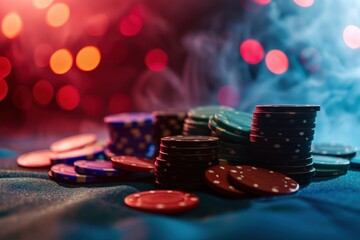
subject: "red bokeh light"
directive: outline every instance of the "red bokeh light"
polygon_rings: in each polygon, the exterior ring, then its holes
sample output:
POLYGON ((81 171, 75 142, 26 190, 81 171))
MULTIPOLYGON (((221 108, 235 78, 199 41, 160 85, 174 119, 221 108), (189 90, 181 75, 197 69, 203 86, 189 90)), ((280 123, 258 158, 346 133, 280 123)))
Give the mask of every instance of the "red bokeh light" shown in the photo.
POLYGON ((289 63, 288 59, 285 53, 279 50, 272 50, 268 52, 265 59, 266 65, 271 72, 275 74, 281 74, 285 73, 288 69, 289 63))
POLYGON ((53 49, 50 44, 44 43, 37 46, 34 51, 34 56, 33 56, 35 64, 39 67, 47 67, 49 64, 50 58, 53 52, 53 49))
POLYGON ((57 93, 56 100, 58 104, 62 109, 67 110, 73 110, 78 107, 80 100, 80 95, 78 89, 71 85, 66 85, 59 89, 57 93))
POLYGON ((103 116, 104 109, 104 105, 103 100, 99 97, 95 95, 90 95, 83 97, 81 100, 81 107, 83 111, 87 116, 92 117, 103 116))
POLYGON ((218 99, 219 104, 224 106, 235 107, 238 105, 240 99, 239 90, 232 86, 223 86, 223 87, 219 89, 217 97, 218 99))
POLYGON ((261 62, 264 56, 264 50, 262 46, 257 40, 251 39, 246 39, 240 46, 240 53, 242 57, 247 63, 252 64, 257 64, 261 62))
POLYGON ((167 67, 168 61, 168 57, 166 53, 161 49, 152 49, 147 53, 145 58, 145 62, 148 68, 153 71, 160 71, 167 67))
POLYGON ((127 112, 131 111, 132 107, 132 103, 130 97, 122 93, 116 93, 118 94, 113 95, 110 100, 109 103, 109 112, 112 113, 116 113, 127 112))
POLYGON ((26 110, 30 109, 33 105, 32 99, 32 95, 31 90, 30 90, 25 86, 18 86, 15 90, 12 97, 13 97, 13 101, 16 107, 17 107, 22 110, 26 110))
POLYGON ((54 89, 53 87, 48 81, 44 80, 40 80, 34 85, 33 90, 33 96, 37 103, 38 103, 41 105, 46 105, 50 103, 53 98, 54 94, 54 89))
POLYGON ((8 87, 7 82, 3 79, 0 78, 0 101, 2 101, 7 95, 8 91, 8 87))
POLYGON ((126 36, 134 36, 138 34, 141 30, 143 25, 142 19, 138 16, 133 14, 128 14, 130 15, 125 16, 120 22, 118 27, 120 32, 121 33, 126 36))
POLYGON ((105 34, 108 29, 109 25, 110 25, 110 21, 107 15, 103 14, 98 14, 93 16, 87 21, 86 25, 86 29, 90 36, 101 36, 105 34))
POLYGON ((4 78, 6 77, 10 74, 11 70, 11 64, 9 60, 5 57, 0 57, 0 78, 4 78))

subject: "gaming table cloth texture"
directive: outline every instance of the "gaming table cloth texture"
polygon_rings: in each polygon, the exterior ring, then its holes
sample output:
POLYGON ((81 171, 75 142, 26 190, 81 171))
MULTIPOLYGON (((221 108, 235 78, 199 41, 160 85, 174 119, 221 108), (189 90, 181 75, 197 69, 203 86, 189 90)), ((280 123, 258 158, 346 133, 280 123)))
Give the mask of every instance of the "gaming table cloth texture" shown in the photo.
POLYGON ((360 172, 349 171, 347 175, 331 180, 313 183, 293 195, 242 200, 236 199, 228 199, 213 195, 210 191, 196 192, 200 197, 201 201, 199 207, 187 213, 174 216, 168 216, 142 212, 126 207, 123 202, 124 197, 134 192, 153 189, 153 183, 144 181, 91 185, 67 185, 48 180, 47 170, 29 170, 16 167, 16 157, 8 155, 3 148, 0 161, 0 239, 152 239, 156 240, 167 239, 359 239, 360 233, 360 172))

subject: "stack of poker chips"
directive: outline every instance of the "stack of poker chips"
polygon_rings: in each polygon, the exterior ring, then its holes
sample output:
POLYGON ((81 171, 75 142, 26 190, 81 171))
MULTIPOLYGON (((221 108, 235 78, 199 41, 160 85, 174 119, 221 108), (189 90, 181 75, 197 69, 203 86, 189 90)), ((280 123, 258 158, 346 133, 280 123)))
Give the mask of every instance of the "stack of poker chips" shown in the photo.
POLYGON ((211 135, 220 138, 220 158, 227 160, 231 164, 245 164, 249 162, 252 158, 249 136, 250 135, 252 118, 251 114, 233 110, 229 110, 231 111, 219 112, 217 113, 208 120, 208 126, 211 131, 211 135))
POLYGON ((156 146, 155 155, 157 155, 159 151, 160 147, 160 141, 162 137, 181 135, 182 134, 182 130, 185 118, 186 118, 186 114, 185 112, 177 111, 156 111, 152 113, 154 117, 155 122, 154 125, 154 141, 156 146))
POLYGON ((116 114, 107 116, 103 119, 108 129, 110 137, 110 141, 108 145, 109 155, 113 154, 118 155, 129 155, 141 157, 152 157, 154 152, 153 133, 153 125, 154 123, 152 114, 146 113, 124 113, 120 114, 116 114))
POLYGON ((204 106, 191 109, 190 110, 187 115, 187 117, 183 126, 183 135, 199 135, 210 136, 211 132, 208 127, 208 122, 210 117, 219 112, 224 112, 233 110, 232 108, 221 106, 215 106, 209 105, 211 106, 204 106))
POLYGON ((315 171, 311 154, 311 144, 314 137, 316 116, 321 107, 317 105, 258 105, 253 115, 252 126, 251 131, 250 140, 255 158, 252 164, 280 172, 296 180, 301 184, 305 185, 310 183, 315 171))
POLYGON ((204 174, 208 167, 218 164, 219 138, 208 136, 171 136, 162 138, 159 155, 156 159, 155 166, 156 186, 160 188, 181 189, 198 189, 203 186, 204 174))
POLYGON ((342 158, 338 157, 328 156, 317 155, 313 155, 313 160, 314 166, 316 170, 315 177, 318 178, 331 178, 339 176, 346 174, 348 169, 350 166, 350 161, 347 159, 342 158))

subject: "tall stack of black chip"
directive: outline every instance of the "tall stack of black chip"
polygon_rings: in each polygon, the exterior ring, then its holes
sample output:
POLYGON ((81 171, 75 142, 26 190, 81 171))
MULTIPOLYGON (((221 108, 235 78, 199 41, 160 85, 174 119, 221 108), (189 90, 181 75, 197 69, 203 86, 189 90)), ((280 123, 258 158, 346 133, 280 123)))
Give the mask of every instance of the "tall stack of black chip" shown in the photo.
POLYGON ((156 159, 155 164, 155 168, 156 184, 158 188, 195 190, 201 188, 204 182, 204 173, 208 167, 218 164, 219 144, 219 138, 208 136, 171 136, 162 138, 160 148, 159 155, 156 159))
POLYGON ((190 109, 185 120, 183 127, 183 135, 189 136, 192 135, 199 135, 210 136, 211 132, 209 128, 208 129, 208 124, 209 118, 215 114, 216 113, 229 111, 234 109, 228 107, 222 106, 210 105, 208 106, 203 106, 190 109))
POLYGON ((155 153, 155 157, 158 153, 160 148, 160 144, 161 138, 169 136, 175 136, 180 135, 182 134, 182 130, 185 118, 186 118, 186 112, 178 111, 155 111, 151 114, 154 116, 155 125, 154 123, 154 141, 156 146, 155 153))
POLYGON ((254 165, 267 168, 287 175, 303 185, 309 184, 315 172, 311 152, 311 144, 314 137, 317 111, 321 110, 319 105, 257 105, 253 116, 250 140, 255 158, 253 164, 254 165))

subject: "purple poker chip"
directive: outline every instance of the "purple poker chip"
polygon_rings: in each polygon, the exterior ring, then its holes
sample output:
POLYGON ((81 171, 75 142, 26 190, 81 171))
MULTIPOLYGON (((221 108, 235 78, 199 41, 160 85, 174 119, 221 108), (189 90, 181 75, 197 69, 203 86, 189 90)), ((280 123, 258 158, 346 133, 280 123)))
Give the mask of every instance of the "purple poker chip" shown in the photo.
POLYGON ((78 174, 75 170, 74 166, 70 166, 65 164, 56 164, 51 167, 51 177, 56 180, 67 182, 76 183, 94 183, 103 182, 105 178, 101 178, 89 175, 78 174))
POLYGON ((133 127, 145 126, 152 125, 154 121, 154 116, 150 113, 119 113, 121 114, 117 114, 109 115, 104 118, 104 122, 112 126, 133 127))
POLYGON ((111 161, 100 160, 90 161, 84 160, 81 160, 74 162, 75 171, 80 174, 90 175, 94 176, 111 177, 116 177, 123 176, 130 173, 117 169, 113 168, 111 161))
POLYGON ((80 160, 85 160, 104 159, 105 157, 104 150, 105 150, 103 146, 95 145, 91 145, 93 146, 88 146, 80 149, 69 151, 61 153, 56 153, 52 154, 51 159, 52 164, 64 163, 72 165, 75 161, 80 160))

